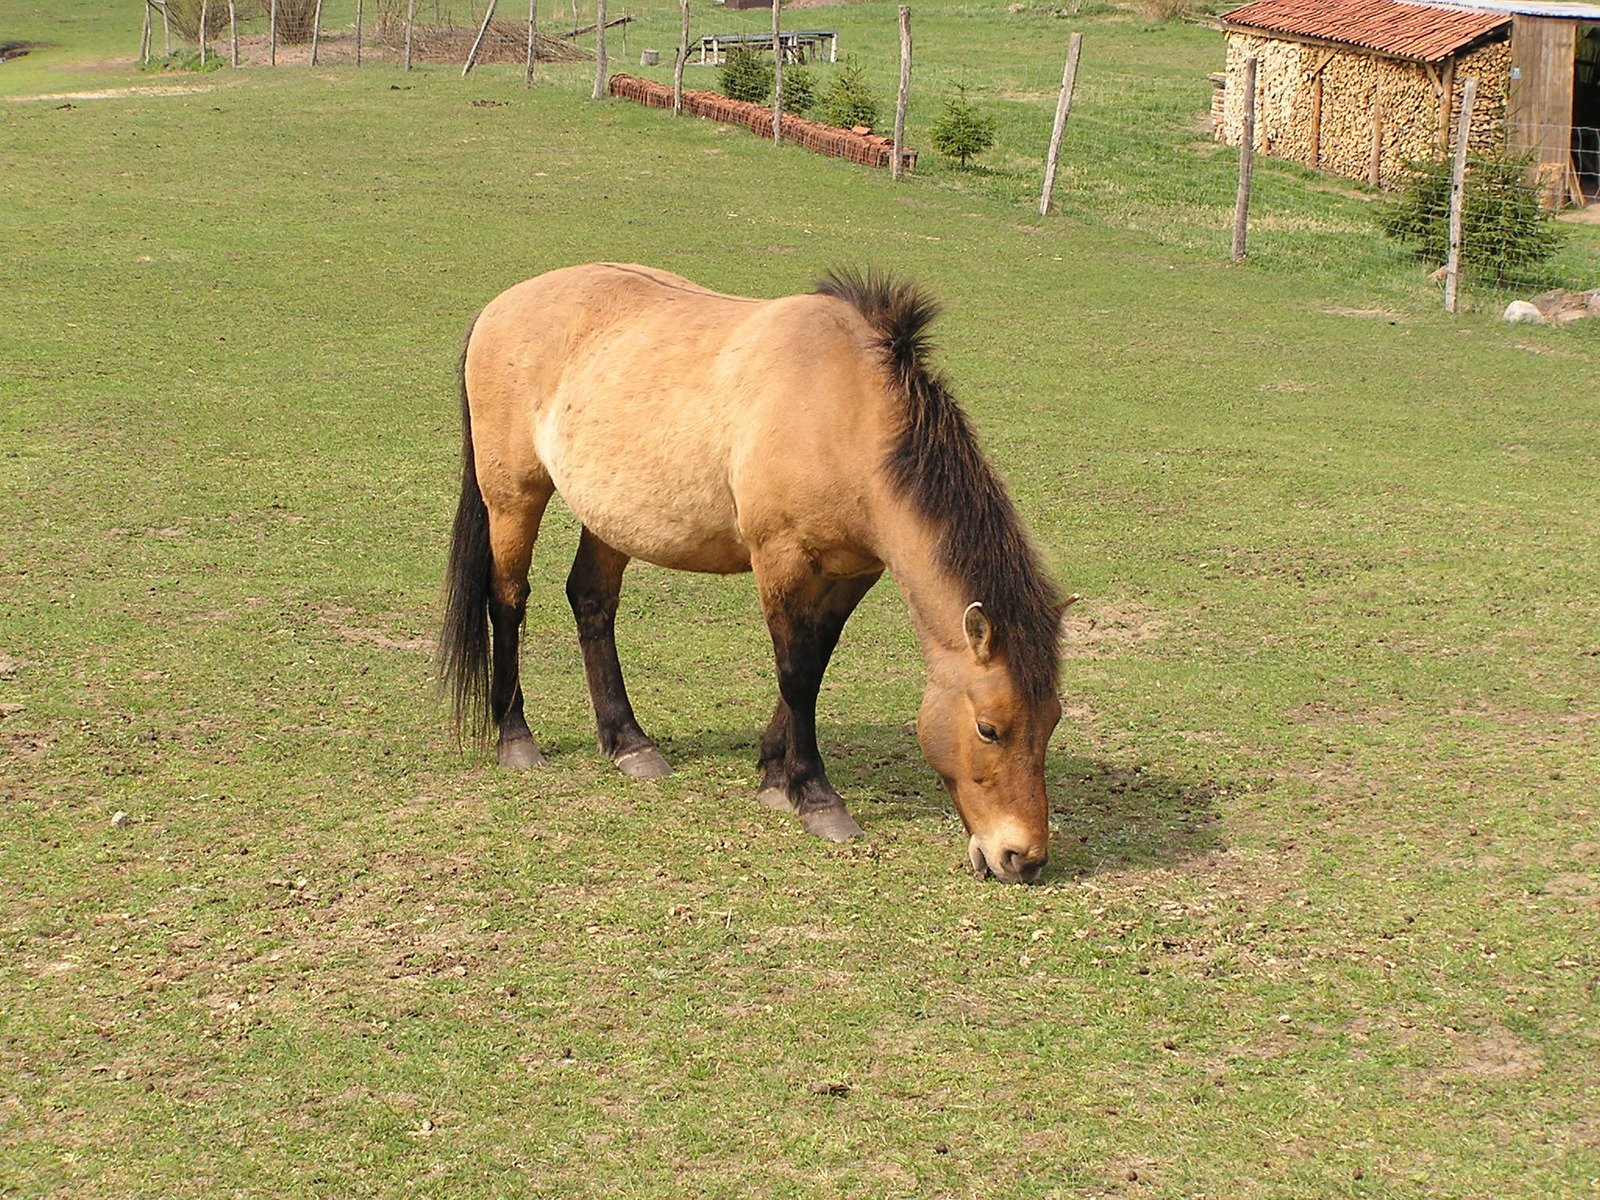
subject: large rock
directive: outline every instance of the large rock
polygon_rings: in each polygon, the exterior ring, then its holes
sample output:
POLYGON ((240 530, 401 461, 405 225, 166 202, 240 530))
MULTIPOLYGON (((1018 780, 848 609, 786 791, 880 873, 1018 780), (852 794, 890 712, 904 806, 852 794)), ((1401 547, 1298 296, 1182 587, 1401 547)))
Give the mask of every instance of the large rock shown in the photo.
POLYGON ((1503 320, 1512 323, 1544 323, 1544 318, 1538 307, 1531 303, 1519 300, 1510 302, 1503 313, 1503 320))

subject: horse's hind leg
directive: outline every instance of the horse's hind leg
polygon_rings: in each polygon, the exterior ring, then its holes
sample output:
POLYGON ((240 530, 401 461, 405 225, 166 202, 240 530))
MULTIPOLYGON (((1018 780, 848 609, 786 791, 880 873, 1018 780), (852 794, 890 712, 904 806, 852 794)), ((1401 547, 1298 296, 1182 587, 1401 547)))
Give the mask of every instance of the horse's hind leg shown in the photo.
POLYGON ((489 526, 492 561, 488 608, 492 632, 492 662, 489 705, 498 729, 497 759, 501 766, 511 768, 541 767, 547 761, 535 743, 524 715, 524 702, 520 679, 520 631, 526 606, 530 560, 542 518, 552 492, 548 489, 519 496, 515 503, 489 506, 489 526))
POLYGON ((630 558, 603 542, 585 527, 567 584, 567 593, 577 626, 588 686, 595 712, 599 747, 625 775, 640 779, 660 778, 672 770, 653 742, 640 728, 628 698, 615 645, 614 628, 622 577, 630 558))
POLYGON ((833 580, 806 578, 784 581, 783 576, 758 562, 756 569, 777 662, 780 699, 761 743, 762 783, 758 798, 769 806, 796 813, 805 831, 831 841, 845 841, 862 833, 827 778, 815 736, 815 704, 823 676, 847 619, 880 575, 876 574, 833 580))

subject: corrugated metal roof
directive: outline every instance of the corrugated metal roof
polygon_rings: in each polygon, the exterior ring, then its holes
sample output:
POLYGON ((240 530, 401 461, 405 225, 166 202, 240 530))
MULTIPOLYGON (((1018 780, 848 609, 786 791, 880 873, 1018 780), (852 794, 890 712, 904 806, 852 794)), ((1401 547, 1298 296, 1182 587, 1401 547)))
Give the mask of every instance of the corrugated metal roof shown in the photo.
MULTIPOLYGON (((1540 16, 1589 22, 1600 22, 1600 4, 1577 2, 1573 0, 1437 0, 1438 6, 1527 15, 1540 16)), ((1409 3, 1419 3, 1423 0, 1404 0, 1409 3)))
POLYGON ((1393 0, 1258 0, 1226 15, 1223 19, 1227 28, 1243 27, 1274 33, 1347 43, 1398 57, 1424 62, 1435 62, 1511 23, 1509 15, 1459 8, 1442 8, 1393 0))

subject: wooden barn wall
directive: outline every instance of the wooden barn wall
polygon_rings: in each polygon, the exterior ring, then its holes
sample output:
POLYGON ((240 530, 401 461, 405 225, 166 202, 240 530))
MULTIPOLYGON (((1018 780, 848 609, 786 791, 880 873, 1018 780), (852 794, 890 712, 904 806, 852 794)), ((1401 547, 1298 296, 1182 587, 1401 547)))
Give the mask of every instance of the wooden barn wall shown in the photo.
POLYGON ((1520 15, 1515 18, 1512 39, 1512 64, 1519 69, 1520 79, 1514 86, 1511 97, 1512 124, 1517 145, 1538 150, 1541 165, 1564 170, 1570 150, 1570 126, 1572 117, 1577 25, 1570 20, 1520 15))
POLYGON ((1407 160, 1426 159, 1441 151, 1446 141, 1442 84, 1451 83, 1450 128, 1458 116, 1464 79, 1475 75, 1480 80, 1470 142, 1475 150, 1488 150, 1496 144, 1505 114, 1512 52, 1504 40, 1481 46, 1430 72, 1424 65, 1380 57, 1355 48, 1333 48, 1234 32, 1227 37, 1227 83, 1224 97, 1222 139, 1233 146, 1240 143, 1243 125, 1243 61, 1251 54, 1258 56, 1257 151, 1355 179, 1368 179, 1372 163, 1374 107, 1379 108, 1379 182, 1387 188, 1404 179, 1407 160))

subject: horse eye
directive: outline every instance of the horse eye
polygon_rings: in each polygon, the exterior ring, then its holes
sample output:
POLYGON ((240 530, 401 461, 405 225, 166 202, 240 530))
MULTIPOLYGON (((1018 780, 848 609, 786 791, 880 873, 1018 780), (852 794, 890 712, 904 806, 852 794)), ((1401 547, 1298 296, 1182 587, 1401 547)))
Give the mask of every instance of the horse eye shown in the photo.
POLYGON ((999 735, 997 730, 992 726, 984 722, 977 722, 977 730, 978 734, 983 741, 990 743, 996 743, 999 739, 999 735))

